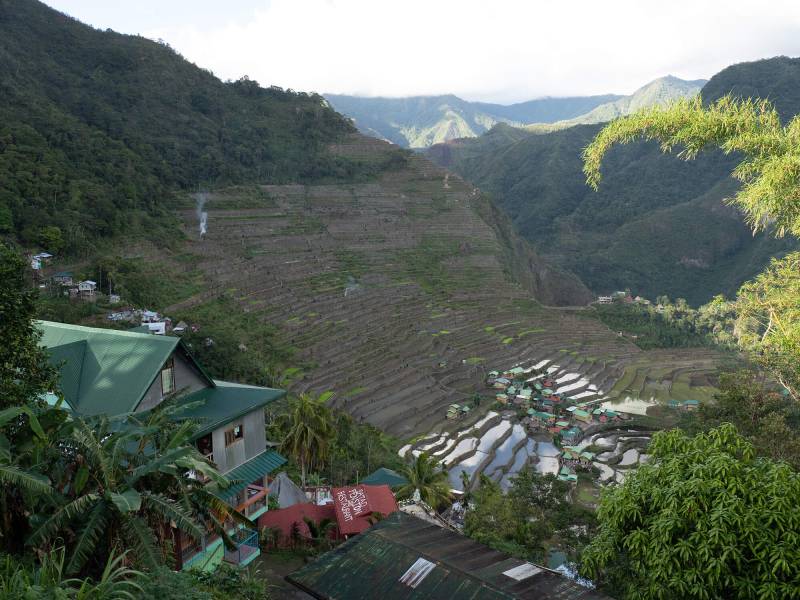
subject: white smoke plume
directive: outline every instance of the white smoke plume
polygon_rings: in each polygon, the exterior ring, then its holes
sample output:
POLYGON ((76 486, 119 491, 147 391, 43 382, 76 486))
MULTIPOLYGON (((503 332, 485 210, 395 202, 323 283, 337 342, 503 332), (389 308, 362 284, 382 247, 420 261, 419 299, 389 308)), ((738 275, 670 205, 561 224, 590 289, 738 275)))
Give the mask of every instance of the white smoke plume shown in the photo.
POLYGON ((203 210, 204 206, 209 198, 209 194, 206 192, 199 192, 194 195, 196 202, 196 212, 199 223, 199 234, 202 238, 207 232, 207 226, 208 212, 203 210))

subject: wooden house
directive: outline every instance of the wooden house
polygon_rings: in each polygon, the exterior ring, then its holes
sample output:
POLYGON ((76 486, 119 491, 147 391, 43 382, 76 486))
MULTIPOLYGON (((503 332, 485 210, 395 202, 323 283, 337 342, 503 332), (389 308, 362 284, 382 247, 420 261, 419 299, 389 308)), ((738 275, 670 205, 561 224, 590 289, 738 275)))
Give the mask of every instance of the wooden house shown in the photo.
MULTIPOLYGON (((116 416, 151 410, 177 393, 181 393, 174 418, 198 423, 193 439, 198 449, 232 484, 223 490, 212 492, 222 501, 253 521, 267 510, 268 475, 287 461, 268 446, 265 435, 265 406, 286 395, 283 390, 233 383, 212 379, 190 353, 180 338, 41 321, 36 323, 42 334, 39 342, 49 353, 51 362, 59 371, 64 411, 85 416, 103 415, 116 416)), ((234 544, 227 549, 218 535, 210 533, 202 539, 194 539, 178 528, 174 529, 175 565, 179 569, 202 565, 206 570, 224 561, 241 566, 259 556, 258 532, 231 522, 226 524, 234 544)), ((206 482, 199 473, 195 478, 202 484, 206 482)))
POLYGON ((78 295, 82 298, 93 298, 96 296, 97 288, 97 282, 90 280, 85 280, 78 283, 77 289, 78 291, 78 295))
POLYGON ((74 285, 73 276, 73 272, 63 271, 54 274, 51 278, 51 280, 54 285, 65 286, 70 286, 74 285))

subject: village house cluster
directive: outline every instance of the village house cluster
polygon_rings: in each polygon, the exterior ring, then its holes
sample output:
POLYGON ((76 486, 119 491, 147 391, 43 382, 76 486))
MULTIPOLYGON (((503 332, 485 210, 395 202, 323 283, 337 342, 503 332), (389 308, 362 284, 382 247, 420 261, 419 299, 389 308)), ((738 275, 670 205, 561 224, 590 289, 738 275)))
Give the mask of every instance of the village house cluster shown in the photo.
POLYGON ((577 481, 576 469, 590 470, 595 457, 593 453, 581 451, 574 447, 592 426, 612 422, 619 422, 627 419, 629 415, 597 405, 603 400, 579 401, 557 391, 557 383, 545 373, 533 368, 514 367, 505 371, 491 371, 486 381, 487 386, 495 391, 495 398, 500 404, 515 409, 522 425, 530 432, 548 432, 563 450, 560 460, 561 466, 558 479, 573 482, 577 481))

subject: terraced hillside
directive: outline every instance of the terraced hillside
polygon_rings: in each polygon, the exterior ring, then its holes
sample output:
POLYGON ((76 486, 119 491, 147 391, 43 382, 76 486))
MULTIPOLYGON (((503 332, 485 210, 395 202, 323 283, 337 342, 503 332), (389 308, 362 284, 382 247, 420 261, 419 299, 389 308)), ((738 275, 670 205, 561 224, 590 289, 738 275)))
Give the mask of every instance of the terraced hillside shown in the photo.
MULTIPOLYGON (((352 185, 272 186, 224 190, 211 194, 206 205, 208 233, 200 238, 196 210, 187 206, 183 213, 190 249, 208 282, 204 291, 181 305, 199 304, 224 294, 235 299, 241 307, 278 326, 311 366, 291 383, 292 392, 335 390, 334 405, 399 437, 428 431, 444 417, 447 405, 469 398, 482 387, 485 371, 496 365, 560 357, 564 367, 601 372, 609 390, 625 370, 616 366, 635 360, 642 352, 594 320, 577 317, 573 311, 544 308, 534 298, 550 303, 586 300, 585 287, 543 266, 497 214, 482 193, 421 157, 413 155, 406 166, 384 172, 376 181, 352 185), (512 271, 523 284, 511 281, 512 271)), ((356 135, 335 150, 347 156, 377 160, 393 146, 356 135)))
MULTIPOLYGON (((709 379, 720 359, 719 354, 712 351, 694 350, 642 352, 622 358, 615 362, 599 361, 567 351, 560 351, 535 363, 523 363, 531 382, 544 374, 554 382, 553 390, 569 401, 586 403, 587 410, 603 407, 633 415, 648 415, 650 427, 666 425, 677 416, 677 409, 667 409, 666 401, 693 399, 704 401, 709 397, 709 379)), ((537 429, 532 432, 519 417, 517 410, 510 406, 437 425, 429 432, 413 440, 400 449, 401 457, 427 452, 444 465, 454 490, 464 489, 463 472, 467 475, 469 488, 477 487, 481 473, 499 483, 502 489, 508 489, 514 476, 528 464, 540 473, 557 475, 559 471, 561 450, 554 445, 552 434, 537 429)), ((583 439, 576 447, 581 450, 594 445, 600 452, 592 463, 599 471, 598 482, 621 481, 627 469, 647 460, 645 449, 651 435, 649 430, 637 431, 634 420, 611 429, 597 423, 583 424, 573 421, 582 430, 583 439)))

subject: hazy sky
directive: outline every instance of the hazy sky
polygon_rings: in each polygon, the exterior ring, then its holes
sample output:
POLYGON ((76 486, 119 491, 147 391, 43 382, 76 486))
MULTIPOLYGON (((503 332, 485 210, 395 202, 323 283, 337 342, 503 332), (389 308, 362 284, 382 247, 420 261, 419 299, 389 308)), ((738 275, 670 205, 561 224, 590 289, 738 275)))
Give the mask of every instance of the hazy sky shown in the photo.
POLYGON ((628 93, 655 78, 669 73, 686 79, 707 78, 731 63, 779 55, 800 56, 800 0, 345 0, 45 0, 49 5, 94 26, 165 40, 185 57, 225 79, 247 75, 265 85, 278 85, 296 90, 390 96, 453 93, 468 99, 509 102, 547 95, 584 95, 600 93, 628 93))

